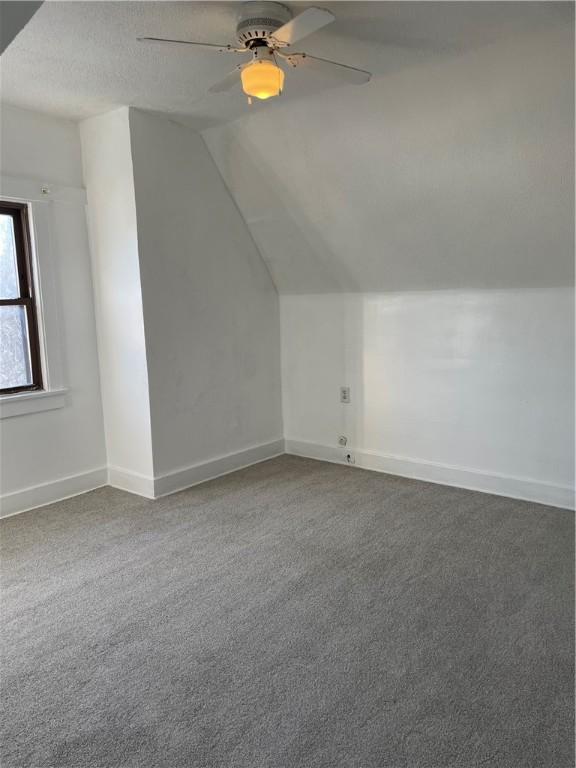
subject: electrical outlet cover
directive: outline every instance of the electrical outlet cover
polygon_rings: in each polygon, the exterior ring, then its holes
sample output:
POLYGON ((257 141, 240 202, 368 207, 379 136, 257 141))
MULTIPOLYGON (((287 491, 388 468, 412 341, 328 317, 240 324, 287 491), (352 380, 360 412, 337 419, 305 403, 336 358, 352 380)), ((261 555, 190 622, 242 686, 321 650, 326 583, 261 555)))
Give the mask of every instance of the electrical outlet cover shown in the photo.
POLYGON ((341 386, 340 389, 340 402, 343 403, 348 404, 351 402, 350 387, 348 386, 341 386))

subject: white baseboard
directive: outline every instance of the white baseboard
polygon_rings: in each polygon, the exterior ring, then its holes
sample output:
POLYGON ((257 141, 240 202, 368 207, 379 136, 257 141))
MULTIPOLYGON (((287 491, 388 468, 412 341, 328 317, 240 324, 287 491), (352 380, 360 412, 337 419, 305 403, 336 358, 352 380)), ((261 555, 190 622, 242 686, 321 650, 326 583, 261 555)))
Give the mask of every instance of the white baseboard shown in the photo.
POLYGON ((152 478, 115 467, 104 467, 2 495, 0 499, 0 518, 6 517, 72 497, 108 484, 114 487, 152 499, 167 495, 286 453, 342 464, 346 464, 345 456, 348 451, 354 455, 356 467, 431 482, 535 502, 567 509, 575 509, 574 489, 570 487, 531 479, 479 472, 471 469, 353 449, 346 449, 303 441, 279 439, 268 443, 258 445, 152 478))
POLYGON ((284 439, 279 439, 274 441, 249 447, 238 452, 223 455, 210 460, 157 476, 154 482, 154 494, 155 498, 167 495, 263 461, 275 457, 284 453, 284 439))
POLYGON ((17 491, 5 494, 0 497, 0 518, 8 517, 31 509, 53 503, 103 486, 107 484, 107 470, 104 466, 90 471, 62 478, 46 483, 33 486, 17 491))
POLYGON ((356 462, 352 466, 405 477, 540 503, 551 506, 574 510, 575 506, 575 490, 569 486, 560 485, 528 478, 521 478, 478 471, 473 469, 383 454, 375 452, 350 448, 341 448, 291 439, 286 439, 286 453, 342 464, 347 464, 345 457, 347 452, 352 453, 356 462))
POLYGON ((173 493, 274 457, 284 453, 284 439, 280 439, 267 443, 258 445, 155 477, 150 477, 117 467, 103 467, 84 473, 59 479, 0 496, 0 518, 6 517, 69 498, 106 485, 151 499, 173 493))
POLYGON ((151 499, 154 499, 154 478, 121 468, 112 466, 108 466, 108 485, 118 489, 151 499))

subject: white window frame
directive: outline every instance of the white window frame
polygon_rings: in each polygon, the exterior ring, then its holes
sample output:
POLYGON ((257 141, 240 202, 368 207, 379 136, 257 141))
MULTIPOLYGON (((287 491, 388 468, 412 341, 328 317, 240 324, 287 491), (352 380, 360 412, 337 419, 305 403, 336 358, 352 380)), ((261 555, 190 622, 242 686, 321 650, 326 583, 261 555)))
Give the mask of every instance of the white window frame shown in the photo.
POLYGON ((62 355, 62 344, 59 289, 53 231, 53 206, 55 202, 85 202, 84 190, 67 187, 52 188, 39 182, 1 175, 0 180, 0 199, 27 204, 28 208, 32 246, 32 264, 37 310, 43 389, 29 392, 0 395, 0 419, 65 407, 67 400, 67 391, 62 355))

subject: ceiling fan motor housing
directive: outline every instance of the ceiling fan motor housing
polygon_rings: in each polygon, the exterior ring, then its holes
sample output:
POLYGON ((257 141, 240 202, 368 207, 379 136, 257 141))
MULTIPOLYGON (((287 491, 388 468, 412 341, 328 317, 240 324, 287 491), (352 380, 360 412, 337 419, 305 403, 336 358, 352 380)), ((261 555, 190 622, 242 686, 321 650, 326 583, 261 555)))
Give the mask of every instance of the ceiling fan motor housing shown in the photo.
POLYGON ((255 41, 264 40, 292 18, 292 14, 288 8, 280 3, 270 2, 252 2, 243 3, 240 19, 237 26, 237 39, 240 44, 248 47, 255 41))

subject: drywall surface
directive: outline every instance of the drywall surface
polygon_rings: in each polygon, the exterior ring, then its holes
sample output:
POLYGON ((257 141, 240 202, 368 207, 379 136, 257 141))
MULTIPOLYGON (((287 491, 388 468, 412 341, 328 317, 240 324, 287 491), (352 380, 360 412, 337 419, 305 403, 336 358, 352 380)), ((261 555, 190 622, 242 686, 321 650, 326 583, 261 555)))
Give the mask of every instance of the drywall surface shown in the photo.
POLYGON ((2 175, 49 185, 53 198, 45 203, 51 230, 51 256, 54 262, 52 288, 59 311, 59 318, 63 384, 68 390, 63 408, 2 419, 0 423, 1 441, 1 493, 8 494, 27 493, 38 486, 58 484, 64 479, 100 470, 106 465, 103 429, 89 249, 81 179, 80 142, 77 125, 2 104, 0 115, 2 175), (59 193, 64 186, 72 193, 61 200, 59 193))
MULTIPOLYGON (((333 89, 308 100, 260 110, 230 124, 209 129, 203 135, 269 267, 280 293, 380 292, 407 290, 543 287, 568 285, 573 281, 574 205, 574 48, 573 5, 553 4, 551 19, 537 33, 525 34, 522 22, 528 3, 517 3, 517 21, 504 39, 461 52, 455 51, 403 70, 380 76, 364 86, 333 89)), ((475 3, 466 3, 458 13, 474 13, 475 3)))
POLYGON ((568 488, 574 487, 574 300, 571 288, 531 290, 415 292, 411 293, 281 296, 284 415, 286 440, 334 448, 340 435, 348 436, 348 446, 334 455, 343 459, 347 450, 458 469, 568 488), (351 404, 339 403, 340 385, 351 387, 351 404))
POLYGON ((108 463, 114 470, 148 478, 153 477, 153 464, 147 367, 132 162, 127 108, 122 108, 81 123, 82 152, 87 193, 94 280, 100 366, 108 463))
MULTIPOLYGON (((271 271, 281 296, 284 420, 288 449, 343 460, 337 436, 346 434, 361 463, 393 471, 409 471, 459 484, 474 478, 475 487, 569 504, 573 487, 574 401, 573 289, 574 265, 574 8, 557 4, 536 35, 521 23, 527 4, 519 3, 505 37, 475 45, 375 79, 367 86, 329 91, 307 102, 261 110, 228 125, 208 129, 203 135, 271 271), (352 404, 339 404, 338 386, 352 386, 352 404)), ((461 4, 462 13, 473 12, 475 4, 461 4)))
POLYGON ((1 149, 1 166, 3 174, 33 180, 37 180, 77 187, 83 187, 81 149, 77 124, 67 120, 59 119, 0 102, 0 116, 2 131, 0 135, 1 149))
POLYGON ((282 437, 280 368, 280 338, 278 297, 269 274, 232 199, 226 189, 200 135, 166 119, 130 109, 130 123, 144 315, 148 361, 155 473, 159 475, 282 437))

